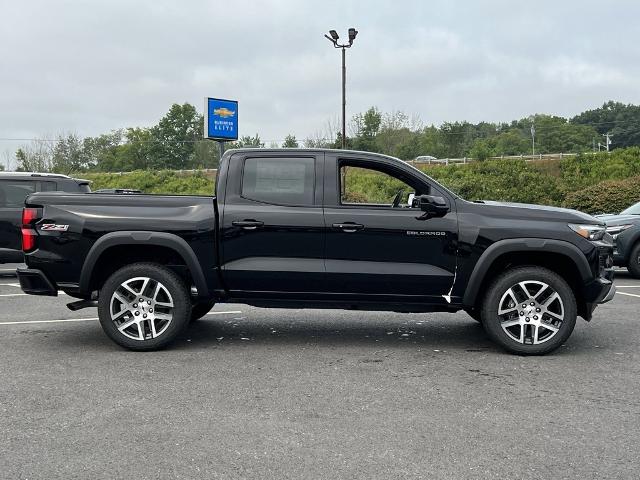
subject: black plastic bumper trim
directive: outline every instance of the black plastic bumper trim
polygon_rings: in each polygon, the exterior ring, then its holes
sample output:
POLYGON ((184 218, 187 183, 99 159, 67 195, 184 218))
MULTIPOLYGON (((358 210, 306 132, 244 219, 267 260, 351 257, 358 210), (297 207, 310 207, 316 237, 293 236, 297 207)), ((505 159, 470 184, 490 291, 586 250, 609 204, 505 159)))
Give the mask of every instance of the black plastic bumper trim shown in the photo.
POLYGON ((25 293, 33 295, 52 296, 58 296, 58 290, 53 282, 48 279, 42 271, 36 269, 18 268, 17 271, 17 275, 22 289, 25 293))

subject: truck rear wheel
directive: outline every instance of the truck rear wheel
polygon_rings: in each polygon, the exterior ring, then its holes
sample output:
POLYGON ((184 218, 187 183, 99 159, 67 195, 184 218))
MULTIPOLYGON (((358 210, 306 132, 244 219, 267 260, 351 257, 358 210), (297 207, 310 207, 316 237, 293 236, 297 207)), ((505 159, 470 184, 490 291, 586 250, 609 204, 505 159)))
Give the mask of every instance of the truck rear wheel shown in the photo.
POLYGON ((116 343, 126 348, 139 351, 154 350, 165 347, 175 339, 188 323, 191 317, 191 304, 188 290, 182 279, 172 271, 160 265, 151 263, 137 263, 120 269, 110 276, 100 291, 98 305, 99 320, 105 333, 116 343))
POLYGON ((629 259, 628 265, 627 267, 630 274, 635 278, 640 278, 640 242, 638 242, 632 250, 629 259))
POLYGON ((524 355, 539 355, 551 352, 564 343, 574 330, 577 314, 576 300, 572 290, 565 280, 554 272, 544 268, 531 266, 514 268, 497 277, 487 291, 482 307, 482 323, 488 335, 503 348, 513 353, 524 355))

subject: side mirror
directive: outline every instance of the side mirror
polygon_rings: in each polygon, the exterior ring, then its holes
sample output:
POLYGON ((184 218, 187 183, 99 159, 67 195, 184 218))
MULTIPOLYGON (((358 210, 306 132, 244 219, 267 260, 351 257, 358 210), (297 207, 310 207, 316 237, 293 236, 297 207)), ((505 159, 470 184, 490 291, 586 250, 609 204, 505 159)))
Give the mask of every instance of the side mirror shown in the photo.
POLYGON ((422 195, 414 198, 412 206, 415 208, 420 208, 424 212, 426 218, 437 217, 441 217, 445 215, 449 212, 449 208, 444 198, 439 196, 427 195, 422 195))

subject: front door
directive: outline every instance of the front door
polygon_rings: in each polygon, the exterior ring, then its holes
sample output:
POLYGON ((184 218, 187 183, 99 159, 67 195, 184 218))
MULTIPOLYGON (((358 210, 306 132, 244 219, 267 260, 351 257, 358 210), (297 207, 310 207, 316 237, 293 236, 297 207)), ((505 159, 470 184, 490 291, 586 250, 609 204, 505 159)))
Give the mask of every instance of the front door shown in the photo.
POLYGON ((387 301, 391 299, 441 304, 452 287, 456 265, 457 218, 453 199, 445 192, 441 192, 429 183, 429 179, 408 167, 404 168, 383 158, 376 160, 363 160, 353 157, 341 158, 326 158, 325 191, 325 221, 327 225, 326 250, 326 264, 328 284, 333 292, 387 301), (444 217, 426 219, 420 209, 412 206, 413 197, 421 194, 442 195, 451 209, 444 217))
POLYGON ((281 293, 304 296, 322 291, 325 285, 324 270, 324 224, 322 204, 322 174, 324 155, 319 153, 270 153, 259 152, 253 158, 250 153, 234 154, 229 161, 222 213, 221 263, 227 288, 236 296, 282 297, 281 293))

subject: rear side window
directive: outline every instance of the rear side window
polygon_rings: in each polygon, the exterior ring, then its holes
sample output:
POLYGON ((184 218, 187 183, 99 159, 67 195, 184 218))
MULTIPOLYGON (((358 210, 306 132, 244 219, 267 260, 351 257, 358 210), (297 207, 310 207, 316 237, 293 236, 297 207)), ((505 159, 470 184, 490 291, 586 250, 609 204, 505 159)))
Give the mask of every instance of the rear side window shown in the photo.
POLYGON ((55 182, 46 181, 42 181, 44 182, 41 182, 41 186, 40 191, 44 192, 51 191, 55 191, 57 190, 57 186, 55 182))
POLYGON ((313 158, 248 158, 245 160, 242 187, 242 197, 249 199, 267 203, 290 205, 313 205, 314 201, 315 175, 315 163, 313 158))
POLYGON ((23 207, 26 197, 36 191, 36 182, 29 181, 0 180, 0 207, 23 207))

